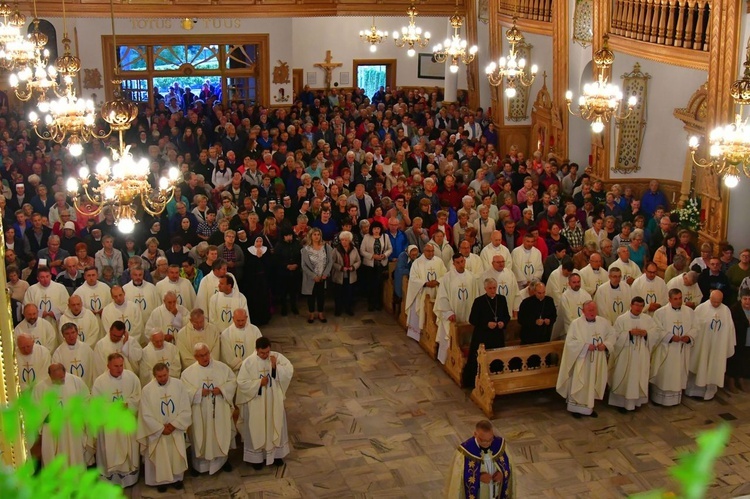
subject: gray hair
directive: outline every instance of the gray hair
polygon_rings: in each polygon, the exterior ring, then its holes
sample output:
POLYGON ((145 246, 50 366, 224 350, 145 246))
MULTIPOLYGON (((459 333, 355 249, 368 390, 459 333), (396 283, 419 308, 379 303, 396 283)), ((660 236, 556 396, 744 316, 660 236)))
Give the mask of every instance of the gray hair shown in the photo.
POLYGON ((206 349, 210 351, 210 350, 207 344, 200 342, 196 343, 193 347, 193 354, 197 353, 205 348, 206 349))
POLYGON ((351 241, 353 240, 353 236, 351 232, 347 231, 343 231, 339 233, 339 240, 343 240, 345 239, 351 241))
POLYGON ((489 284, 493 284, 497 285, 497 281, 493 278, 491 277, 487 277, 489 278, 485 278, 483 282, 484 287, 485 287, 489 284))

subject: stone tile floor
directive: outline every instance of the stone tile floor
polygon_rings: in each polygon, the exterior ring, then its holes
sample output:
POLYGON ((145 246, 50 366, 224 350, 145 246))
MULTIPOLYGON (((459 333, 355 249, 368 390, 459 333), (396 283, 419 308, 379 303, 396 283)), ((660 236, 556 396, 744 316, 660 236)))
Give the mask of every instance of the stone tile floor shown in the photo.
MULTIPOLYGON (((236 469, 229 473, 185 479, 185 490, 179 494, 173 488, 163 495, 141 482, 126 492, 129 497, 161 498, 174 497, 215 499, 224 498, 441 498, 447 470, 457 444, 472 434, 473 424, 484 415, 468 398, 469 392, 459 388, 386 313, 371 313, 352 318, 329 318, 328 324, 307 325, 303 317, 278 317, 261 330, 294 365, 295 373, 286 402, 290 441, 293 448, 283 467, 256 471, 241 462, 241 450, 234 451, 230 459, 236 469)), ((599 402, 599 419, 573 419, 565 410, 564 401, 552 390, 503 397, 495 401, 497 431, 507 438, 514 465, 517 497, 614 498, 671 484, 666 471, 679 453, 692 449, 695 433, 727 419, 734 427, 730 446, 716 468, 717 481, 709 496, 725 498, 750 494, 750 394, 730 395, 722 390, 710 403, 687 399, 675 408, 644 407, 635 414, 623 415, 599 402)))

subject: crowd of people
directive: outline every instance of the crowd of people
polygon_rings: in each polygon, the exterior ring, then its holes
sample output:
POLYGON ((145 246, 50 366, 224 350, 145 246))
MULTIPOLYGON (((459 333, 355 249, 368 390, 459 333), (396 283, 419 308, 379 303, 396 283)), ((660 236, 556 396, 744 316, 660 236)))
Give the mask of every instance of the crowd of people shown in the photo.
MULTIPOLYGON (((93 169, 114 138, 88 143, 83 157, 73 158, 59 145, 40 141, 22 118, 7 112, 0 118, 3 194, 0 198, 5 234, 5 260, 11 294, 18 311, 19 368, 26 383, 22 354, 39 380, 48 374, 31 358, 52 358, 46 386, 81 377, 76 386, 106 391, 122 378, 121 367, 140 378, 129 393, 141 392, 139 440, 151 452, 158 452, 160 426, 170 435, 200 426, 200 411, 224 403, 251 406, 258 379, 242 381, 243 367, 271 347, 244 330, 269 323, 275 315, 297 315, 300 294, 307 299, 307 323, 327 323, 327 302, 332 299, 334 316, 383 309, 383 281, 393 278, 395 299, 408 315, 408 336, 418 340, 425 322, 424 295, 433 296, 438 323, 439 360, 445 362, 450 321, 471 322, 475 327, 464 377, 465 386, 474 385, 477 346, 504 347, 506 330, 516 328, 523 344, 566 338, 560 389, 571 406, 594 410, 592 396, 602 398, 609 357, 610 387, 622 368, 628 381, 634 367, 619 368, 619 352, 648 341, 655 400, 671 405, 688 383, 708 397, 724 382, 709 346, 706 319, 721 303, 732 306, 732 320, 721 320, 725 332, 734 322, 738 340, 730 363, 730 390, 741 387, 748 363, 747 318, 750 314, 750 250, 743 250, 738 261, 729 243, 715 256, 710 245, 695 248, 691 232, 679 228, 668 200, 655 179, 639 196, 631 185, 609 187, 575 162, 513 147, 501 152, 490 113, 443 102, 440 91, 384 89, 372 101, 360 91, 304 92, 288 110, 235 103, 225 107, 214 97, 174 107, 160 99, 154 108, 146 104, 126 137, 135 155, 149 158, 153 186, 165 170, 177 166, 182 175, 164 212, 156 217, 143 213, 133 234, 120 233, 112 208, 92 217, 85 199, 77 210, 63 185, 82 162, 93 169), (191 427, 187 411, 177 423, 165 421, 156 396, 171 377, 181 377, 188 396, 175 393, 169 408, 179 411, 179 397, 193 407, 191 427), (184 377, 197 358, 200 366, 230 366, 214 388, 199 387, 184 377), (584 368, 592 383, 570 385, 571 372, 584 368), (155 362, 162 348, 173 350, 170 362, 155 362), (676 331, 677 320, 682 324, 678 338, 665 342, 665 331, 676 331), (678 367, 689 364, 692 377, 680 370, 678 384, 671 383, 678 367), (592 347, 590 364, 580 351, 592 347), (643 328, 653 316, 657 329, 643 328), (635 328, 633 315, 645 319, 635 328)), ((638 397, 631 394, 631 381, 613 387, 610 402, 632 410, 649 387, 640 380, 638 397)), ((257 413, 250 409, 232 429, 248 422, 250 434, 257 413)), ((190 447, 211 454, 221 444, 190 447)), ((171 456, 173 479, 180 467, 171 456)))

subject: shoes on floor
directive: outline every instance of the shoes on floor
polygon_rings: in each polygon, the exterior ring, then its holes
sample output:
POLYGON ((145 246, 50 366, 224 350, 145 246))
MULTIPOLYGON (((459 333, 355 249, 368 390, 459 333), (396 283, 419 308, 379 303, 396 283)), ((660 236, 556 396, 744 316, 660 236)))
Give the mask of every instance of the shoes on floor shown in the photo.
POLYGON ((195 477, 196 477, 200 476, 200 472, 197 470, 191 467, 189 470, 189 472, 190 476, 195 477))
POLYGON ((222 467, 221 470, 225 472, 230 472, 233 470, 233 466, 227 461, 222 467))
POLYGON ((282 459, 274 459, 274 463, 273 464, 278 467, 279 466, 283 466, 284 464, 284 460, 282 459))
POLYGON ((159 485, 161 486, 157 486, 156 488, 159 493, 165 493, 167 490, 167 486, 165 485, 159 485))
POLYGON ((255 470, 262 470, 264 466, 264 463, 251 463, 252 468, 255 470))
POLYGON ((175 482, 173 485, 176 490, 183 490, 184 488, 184 486, 183 481, 177 481, 179 482, 175 482))
POLYGON ((310 324, 314 323, 314 318, 308 318, 307 323, 310 324))

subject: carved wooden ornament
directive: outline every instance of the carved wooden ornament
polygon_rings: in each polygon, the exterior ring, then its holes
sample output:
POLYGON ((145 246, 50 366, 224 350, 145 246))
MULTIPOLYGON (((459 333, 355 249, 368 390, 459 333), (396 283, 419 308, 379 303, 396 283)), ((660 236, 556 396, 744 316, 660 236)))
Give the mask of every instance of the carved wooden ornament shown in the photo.
POLYGON ((290 82, 290 69, 287 62, 284 62, 278 59, 278 65, 273 68, 273 84, 286 84, 290 82))

